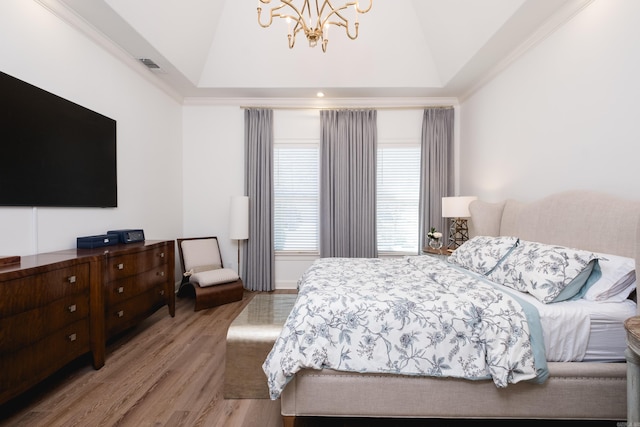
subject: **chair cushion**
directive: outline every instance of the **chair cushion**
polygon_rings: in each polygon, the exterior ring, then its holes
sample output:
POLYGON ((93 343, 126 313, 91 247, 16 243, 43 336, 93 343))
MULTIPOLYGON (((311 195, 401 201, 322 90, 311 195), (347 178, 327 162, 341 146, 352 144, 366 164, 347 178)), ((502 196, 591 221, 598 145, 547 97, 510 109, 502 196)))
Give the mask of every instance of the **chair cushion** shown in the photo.
POLYGON ((206 238, 204 239, 200 239, 186 240, 182 241, 181 246, 185 271, 193 270, 196 272, 204 270, 203 266, 220 266, 222 263, 216 238, 206 238))
POLYGON ((204 271, 192 274, 189 278, 190 283, 202 287, 206 287, 235 281, 239 279, 238 274, 234 270, 227 268, 221 268, 219 269, 204 271))

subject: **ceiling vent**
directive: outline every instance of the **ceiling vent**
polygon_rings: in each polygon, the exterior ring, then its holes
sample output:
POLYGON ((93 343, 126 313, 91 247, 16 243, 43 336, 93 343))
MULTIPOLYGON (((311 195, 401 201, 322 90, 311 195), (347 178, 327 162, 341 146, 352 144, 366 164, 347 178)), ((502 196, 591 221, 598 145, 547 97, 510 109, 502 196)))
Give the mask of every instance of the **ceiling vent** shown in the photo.
POLYGON ((154 62, 153 60, 146 58, 139 58, 139 61, 143 63, 146 67, 152 71, 157 72, 162 72, 162 70, 159 65, 154 62))

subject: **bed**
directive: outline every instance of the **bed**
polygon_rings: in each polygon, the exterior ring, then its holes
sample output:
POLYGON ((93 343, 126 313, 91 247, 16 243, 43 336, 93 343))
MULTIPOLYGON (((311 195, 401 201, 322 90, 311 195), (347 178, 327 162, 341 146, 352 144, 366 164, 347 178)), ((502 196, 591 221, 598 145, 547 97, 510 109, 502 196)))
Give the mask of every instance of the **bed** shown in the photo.
MULTIPOLYGON (((449 345, 448 353, 436 362, 433 354, 420 353, 418 357, 445 368, 447 372, 426 369, 417 363, 414 352, 408 355, 404 344, 411 347, 418 338, 432 343, 434 335, 417 337, 410 334, 390 347, 386 342, 387 368, 375 372, 361 367, 354 354, 359 351, 354 347, 347 351, 341 343, 353 340, 362 344, 363 337, 352 333, 333 338, 332 346, 344 348, 337 359, 324 355, 318 363, 318 352, 307 351, 308 359, 279 379, 272 368, 283 361, 273 354, 286 337, 296 336, 289 321, 295 313, 310 317, 302 282, 296 306, 264 365, 273 398, 281 398, 281 410, 286 426, 294 425, 295 416, 328 416, 328 417, 487 418, 487 419, 514 418, 516 419, 624 420, 627 416, 627 364, 624 358, 624 331, 622 324, 626 318, 636 314, 633 286, 625 286, 630 297, 617 297, 615 304, 606 297, 601 305, 608 310, 578 309, 578 316, 559 325, 542 312, 536 316, 526 312, 511 311, 496 323, 527 317, 526 328, 511 324, 496 328, 508 334, 494 341, 520 349, 513 359, 494 364, 493 356, 487 356, 491 363, 480 367, 481 360, 470 361, 469 353, 462 357, 460 346, 449 345), (557 337, 578 337, 567 346, 557 337), (609 337, 615 340, 598 345, 596 337, 609 337), (520 341, 511 338, 522 333, 533 339, 520 341), (526 342, 544 342, 542 358, 540 348, 526 342), (398 365, 412 365, 413 371, 398 369, 398 365), (584 329, 584 324, 597 325, 584 329)), ((512 238, 524 247, 554 245, 580 252, 595 253, 601 266, 603 256, 631 258, 632 269, 638 267, 638 246, 640 245, 640 203, 588 191, 563 192, 528 204, 510 200, 502 203, 473 202, 471 206, 471 239, 476 243, 486 237, 490 242, 512 243, 512 238)), ((436 276, 436 273, 423 273, 441 268, 432 263, 450 263, 449 261, 407 256, 395 269, 405 270, 417 266, 419 273, 406 273, 436 276)), ((576 295, 563 302, 546 303, 531 294, 509 288, 507 295, 496 299, 509 301, 508 310, 514 310, 511 296, 519 301, 522 294, 531 299, 521 306, 535 305, 537 300, 542 308, 553 305, 579 303, 584 295, 576 295)), ((471 294, 479 302, 494 298, 494 291, 483 284, 487 272, 472 271, 478 277, 461 279, 469 289, 482 288, 482 294, 471 294)), ((325 267, 322 260, 305 274, 321 277, 325 267)), ((472 348, 477 348, 495 339, 477 338, 472 348)), ((311 341, 298 340, 298 347, 311 348, 311 341)), ((457 257, 457 263, 464 263, 463 255, 457 257)), ((593 267, 594 261, 580 260, 593 267)), ((348 260, 330 260, 329 264, 348 260)), ((378 312, 378 317, 384 317, 384 310, 378 312)), ((499 270, 490 265, 492 274, 499 270)), ((357 268, 368 269, 365 264, 357 268)), ((363 311, 370 311, 370 304, 363 311)), ((318 335, 318 327, 312 332, 318 335)))

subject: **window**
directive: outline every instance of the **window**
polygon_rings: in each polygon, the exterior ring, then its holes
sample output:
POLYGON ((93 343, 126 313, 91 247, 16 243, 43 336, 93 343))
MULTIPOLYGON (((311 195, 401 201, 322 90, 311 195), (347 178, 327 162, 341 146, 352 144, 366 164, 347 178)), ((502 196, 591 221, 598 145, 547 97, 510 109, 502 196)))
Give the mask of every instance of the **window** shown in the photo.
MULTIPOLYGON (((319 147, 317 143, 276 143, 274 147, 274 230, 275 250, 282 252, 319 252, 319 147)), ((388 144, 379 146, 377 154, 377 231, 378 249, 380 253, 418 253, 420 158, 420 144, 388 144)))
POLYGON ((301 252, 319 252, 319 151, 318 144, 305 144, 283 143, 274 145, 274 238, 276 251, 301 252))
POLYGON ((378 251, 382 253, 397 252, 417 253, 419 244, 419 199, 420 177, 420 144, 390 145, 379 146, 377 154, 377 231, 378 251))

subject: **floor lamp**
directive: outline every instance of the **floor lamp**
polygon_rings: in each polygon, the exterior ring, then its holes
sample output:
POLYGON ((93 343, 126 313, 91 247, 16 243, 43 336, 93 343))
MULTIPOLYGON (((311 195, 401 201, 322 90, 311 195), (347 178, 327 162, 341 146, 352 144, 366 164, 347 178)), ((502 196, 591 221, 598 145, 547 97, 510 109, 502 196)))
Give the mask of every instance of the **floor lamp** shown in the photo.
POLYGON ((238 275, 241 275, 240 264, 240 240, 247 240, 249 236, 249 198, 246 196, 234 196, 231 198, 230 217, 230 230, 229 235, 230 239, 237 241, 238 259, 238 275))
POLYGON ((449 234, 449 249, 455 249, 469 239, 467 219, 470 215, 469 209, 469 205, 472 201, 477 199, 477 197, 464 197, 459 196, 455 197, 442 197, 442 217, 447 218, 452 218, 452 221, 449 234))

